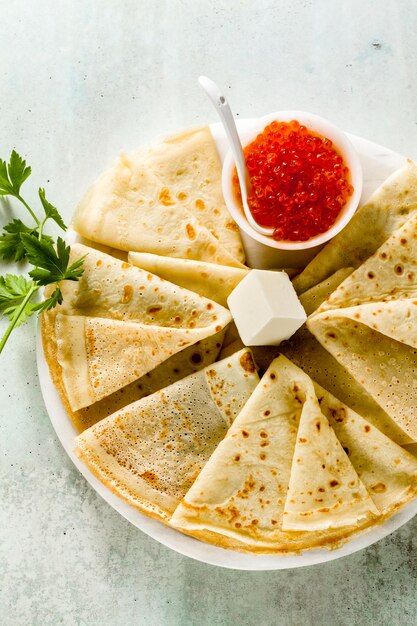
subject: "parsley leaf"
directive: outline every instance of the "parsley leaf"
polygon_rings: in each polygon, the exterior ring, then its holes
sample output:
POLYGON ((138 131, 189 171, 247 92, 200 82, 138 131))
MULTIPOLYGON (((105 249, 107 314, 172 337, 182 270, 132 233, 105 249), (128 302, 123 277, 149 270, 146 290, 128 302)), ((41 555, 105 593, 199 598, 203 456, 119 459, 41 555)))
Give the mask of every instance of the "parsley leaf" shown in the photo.
POLYGON ((67 227, 57 209, 46 199, 45 192, 44 188, 39 188, 39 196, 44 209, 45 213, 47 219, 53 219, 58 225, 62 230, 66 231, 67 227))
POLYGON ((34 234, 37 232, 35 228, 30 227, 26 225, 19 219, 15 219, 4 227, 4 231, 0 238, 0 257, 6 260, 13 260, 17 262, 21 260, 25 257, 25 250, 20 237, 21 233, 27 233, 34 234))
MULTIPOLYGON (((21 234, 26 233, 34 235, 37 235, 38 231, 38 227, 30 227, 25 224, 19 219, 15 219, 5 226, 3 234, 0 237, 0 257, 8 261, 12 260, 18 262, 24 259, 26 255, 26 252, 22 241, 21 240, 21 234)), ((42 238, 52 243, 53 243, 53 239, 50 236, 42 234, 42 238)))
POLYGON ((27 260, 32 264, 36 266, 35 269, 29 272, 29 276, 36 281, 38 285, 46 285, 64 280, 78 280, 83 272, 82 265, 84 257, 79 259, 68 268, 70 250, 70 246, 66 245, 64 240, 58 236, 56 250, 50 241, 40 240, 33 235, 29 234, 22 234, 21 238, 26 251, 27 260))
POLYGON ((18 198, 21 186, 31 173, 31 168, 26 165, 26 161, 13 149, 8 166, 5 161, 0 159, 0 195, 14 195, 18 198))
MULTIPOLYGON (((23 276, 9 274, 0 277, 0 312, 6 316, 7 314, 12 321, 15 315, 26 297, 33 294, 38 288, 33 280, 28 280, 23 276)), ((24 322, 28 317, 34 313, 36 309, 34 304, 28 301, 20 311, 19 316, 14 325, 18 326, 24 322)))
POLYGON ((22 159, 15 150, 13 150, 10 159, 8 169, 9 177, 12 183, 15 193, 19 194, 21 186, 26 179, 30 176, 31 172, 31 167, 26 166, 26 161, 22 159))
POLYGON ((23 276, 7 274, 0 277, 0 309, 19 299, 21 299, 27 295, 31 288, 35 286, 34 282, 32 280, 28 280, 23 276))
POLYGON ((45 300, 35 305, 34 306, 37 312, 47 311, 53 308, 58 304, 62 304, 63 298, 61 290, 57 287, 53 292, 51 296, 45 300))
POLYGON ((46 198, 46 194, 44 188, 39 188, 38 193, 45 215, 43 219, 39 219, 20 193, 21 186, 31 173, 31 168, 27 166, 25 160, 13 150, 8 163, 0 158, 0 196, 9 195, 13 196, 23 204, 35 222, 35 226, 29 226, 19 219, 15 219, 5 226, 0 237, 0 258, 9 261, 20 261, 24 259, 35 267, 29 272, 30 278, 9 274, 0 277, 0 314, 9 316, 10 322, 4 334, 0 339, 0 354, 12 331, 34 313, 48 311, 63 301, 63 295, 57 283, 63 280, 77 281, 82 276, 84 256, 70 265, 70 248, 62 238, 58 237, 56 244, 52 238, 43 232, 45 224, 50 218, 64 231, 68 229, 57 209, 46 198), (49 292, 51 295, 41 302, 32 301, 40 286, 55 285, 49 292))
POLYGON ((0 195, 8 195, 10 194, 14 195, 13 186, 9 179, 8 173, 7 166, 6 162, 0 159, 0 195))
POLYGON ((16 319, 14 319, 22 303, 22 301, 15 305, 12 305, 6 309, 3 310, 2 313, 9 316, 10 321, 14 321, 14 328, 18 327, 23 324, 26 320, 36 312, 37 312, 37 305, 29 301, 24 304, 24 307, 20 310, 16 319))

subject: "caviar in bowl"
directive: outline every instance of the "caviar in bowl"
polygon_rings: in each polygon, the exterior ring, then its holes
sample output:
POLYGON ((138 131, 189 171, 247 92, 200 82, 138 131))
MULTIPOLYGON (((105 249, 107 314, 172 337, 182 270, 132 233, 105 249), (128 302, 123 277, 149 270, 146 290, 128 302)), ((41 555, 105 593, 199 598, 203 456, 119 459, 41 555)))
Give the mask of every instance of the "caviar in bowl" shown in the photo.
MULTIPOLYGON (((273 228, 272 236, 260 234, 246 220, 242 207, 233 157, 229 151, 224 162, 222 180, 223 192, 227 206, 243 233, 259 243, 277 250, 299 252, 295 257, 302 260, 304 251, 307 260, 327 241, 336 235, 350 220, 358 206, 362 190, 362 171, 359 157, 346 135, 329 121, 313 114, 297 111, 282 111, 254 120, 251 129, 240 134, 245 154, 250 181, 248 203, 252 214, 259 225, 273 228)), ((291 255, 283 255, 290 260, 291 255)))

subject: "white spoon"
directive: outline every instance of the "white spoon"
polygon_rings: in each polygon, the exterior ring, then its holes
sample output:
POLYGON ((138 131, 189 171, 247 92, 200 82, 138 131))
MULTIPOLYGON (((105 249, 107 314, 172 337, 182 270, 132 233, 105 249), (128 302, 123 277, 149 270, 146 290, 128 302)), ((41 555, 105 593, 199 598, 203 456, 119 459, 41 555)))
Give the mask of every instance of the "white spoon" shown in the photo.
POLYGON ((205 91, 216 109, 222 123, 228 139, 230 148, 235 162, 241 191, 242 204, 245 216, 250 226, 260 234, 268 236, 272 236, 274 232, 274 228, 261 227, 255 220, 248 205, 249 176, 243 151, 233 115, 229 105, 226 99, 214 81, 204 76, 200 76, 198 80, 200 85, 205 91))

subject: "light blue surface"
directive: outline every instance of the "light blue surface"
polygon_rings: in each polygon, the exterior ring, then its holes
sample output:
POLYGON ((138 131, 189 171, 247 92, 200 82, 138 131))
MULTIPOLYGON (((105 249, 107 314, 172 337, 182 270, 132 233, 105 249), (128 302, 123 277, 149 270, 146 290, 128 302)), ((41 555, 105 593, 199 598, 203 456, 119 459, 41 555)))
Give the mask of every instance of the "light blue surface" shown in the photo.
MULTIPOLYGON (((188 125, 213 121, 212 109, 194 79, 206 72, 222 85, 241 118, 285 108, 306 109, 326 116, 344 128, 412 157, 417 158, 417 91, 416 87, 417 13, 415 2, 323 1, 298 0, 243 2, 112 0, 48 0, 1 2, 1 6, 0 69, 0 156, 6 156, 14 146, 27 157, 34 170, 33 183, 26 183, 34 198, 35 185, 45 184, 50 198, 68 218, 85 188, 122 148, 130 148, 150 138, 188 125)), ((140 533, 100 500, 73 467, 57 441, 46 414, 38 386, 35 363, 35 325, 33 321, 17 331, 0 359, 0 452, 1 474, 0 541, 0 622, 6 626, 25 625, 232 625, 417 625, 417 521, 411 522, 391 537, 357 555, 313 568, 272 573, 245 573, 216 569, 177 555, 140 533)), ((6 207, 0 219, 8 219, 6 207)))

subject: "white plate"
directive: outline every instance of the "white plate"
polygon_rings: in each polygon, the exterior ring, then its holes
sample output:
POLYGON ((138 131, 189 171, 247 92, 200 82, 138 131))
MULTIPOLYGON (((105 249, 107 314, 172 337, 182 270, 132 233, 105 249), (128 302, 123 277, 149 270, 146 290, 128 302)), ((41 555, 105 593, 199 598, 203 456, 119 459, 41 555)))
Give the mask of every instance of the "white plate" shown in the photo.
MULTIPOLYGON (((331 551, 324 549, 311 550, 299 555, 254 555, 241 553, 216 547, 194 539, 166 526, 160 522, 146 516, 117 496, 101 483, 74 454, 74 439, 77 433, 68 417, 50 376, 43 350, 39 324, 37 340, 37 362, 40 384, 47 411, 56 433, 66 452, 75 465, 98 494, 111 506, 135 526, 164 545, 184 555, 206 563, 228 568, 244 570, 274 570, 295 568, 330 561, 351 554, 376 542, 402 526, 417 513, 417 500, 410 503, 400 512, 381 525, 369 530, 366 534, 359 536, 340 548, 331 551)), ((349 135, 361 157, 364 174, 364 188, 362 201, 366 199, 391 173, 404 164, 405 158, 388 149, 355 136, 349 135)), ((223 160, 227 149, 227 143, 219 124, 214 124, 210 127, 223 160)), ((239 123, 243 129, 247 121, 242 119, 239 123)))

